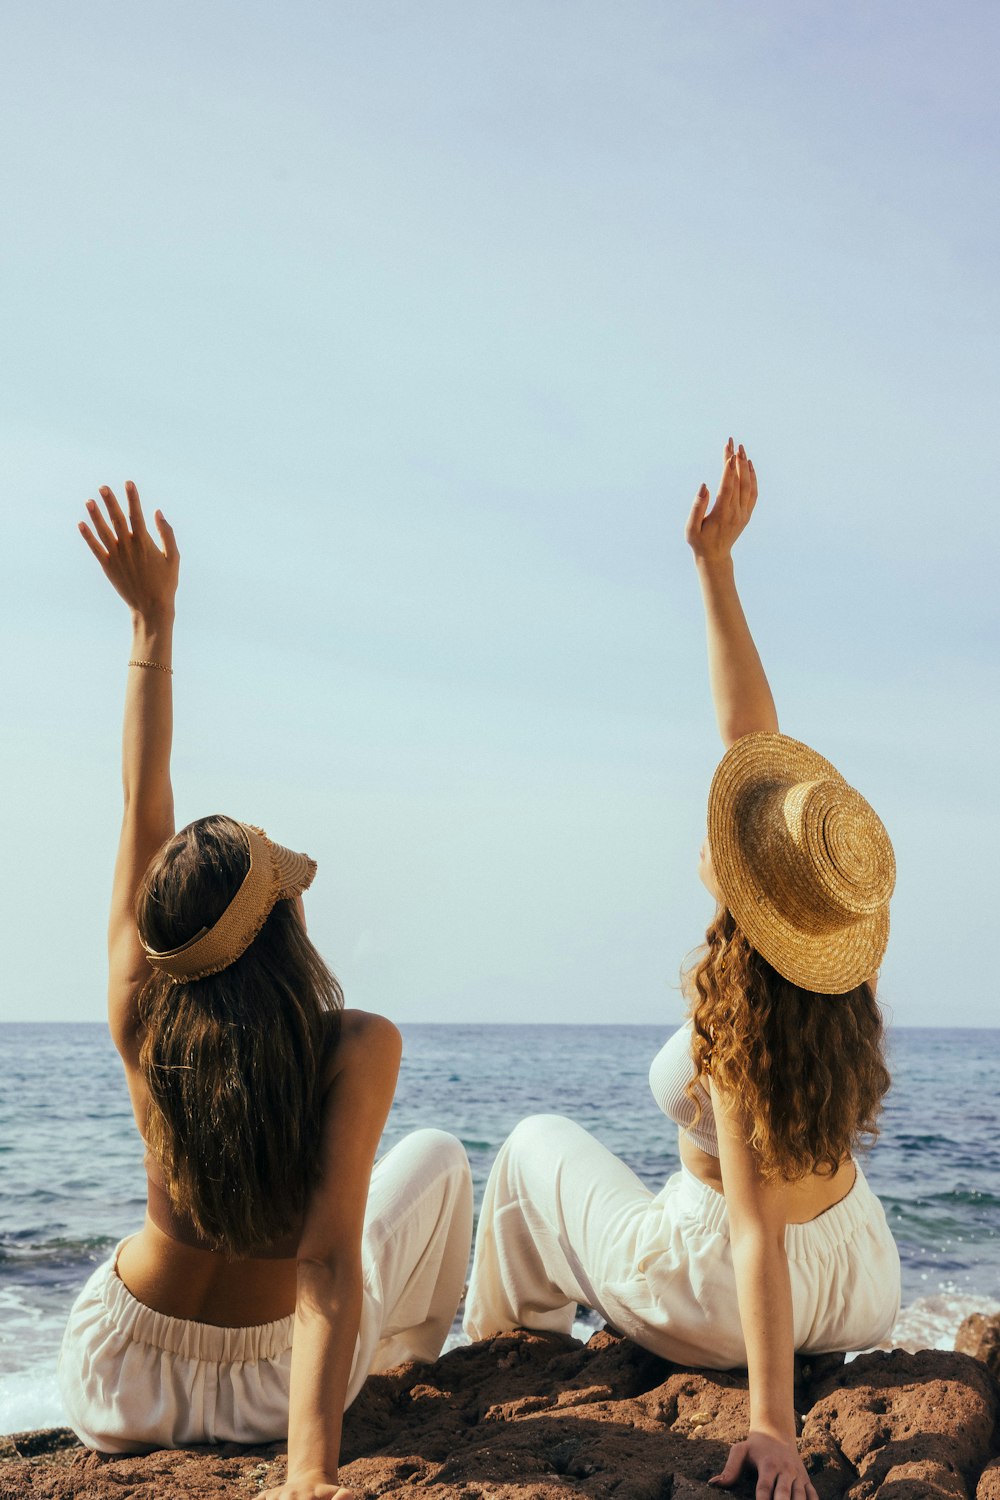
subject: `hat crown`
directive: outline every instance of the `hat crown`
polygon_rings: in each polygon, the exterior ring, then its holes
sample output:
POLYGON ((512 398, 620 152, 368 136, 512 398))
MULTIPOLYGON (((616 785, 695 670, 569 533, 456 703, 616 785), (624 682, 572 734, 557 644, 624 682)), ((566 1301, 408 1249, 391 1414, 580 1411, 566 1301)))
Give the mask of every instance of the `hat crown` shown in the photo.
POLYGON ((862 916, 876 911, 888 901, 896 879, 892 847, 884 826, 865 799, 844 781, 833 777, 785 785, 779 812, 790 844, 790 861, 797 880, 810 889, 816 901, 834 916, 862 916))
POLYGON ((709 796, 709 836, 716 876, 724 901, 748 940, 781 976, 802 988, 825 994, 843 994, 877 973, 889 937, 888 899, 895 881, 895 863, 888 833, 870 806, 824 757, 800 742, 775 732, 754 732, 732 743, 716 770, 709 796))

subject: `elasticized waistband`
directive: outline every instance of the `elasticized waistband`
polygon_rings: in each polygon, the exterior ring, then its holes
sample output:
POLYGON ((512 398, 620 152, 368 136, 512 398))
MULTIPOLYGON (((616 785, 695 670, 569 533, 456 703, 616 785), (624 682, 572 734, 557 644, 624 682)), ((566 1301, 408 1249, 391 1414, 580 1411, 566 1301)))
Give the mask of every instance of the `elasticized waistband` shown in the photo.
MULTIPOLYGON (((835 1254, 861 1231, 879 1227, 885 1231, 883 1210, 856 1160, 856 1181, 845 1197, 810 1222, 786 1225, 785 1246, 789 1260, 810 1261, 835 1254)), ((728 1205, 724 1196, 698 1178, 682 1165, 681 1197, 685 1208, 707 1232, 729 1235, 728 1205)))
POLYGON ((292 1346, 294 1314, 269 1323, 244 1327, 226 1327, 173 1317, 156 1311, 139 1302, 119 1278, 116 1267, 123 1240, 110 1261, 98 1295, 115 1327, 133 1342, 147 1345, 193 1360, 221 1364, 252 1362, 277 1358, 292 1346))

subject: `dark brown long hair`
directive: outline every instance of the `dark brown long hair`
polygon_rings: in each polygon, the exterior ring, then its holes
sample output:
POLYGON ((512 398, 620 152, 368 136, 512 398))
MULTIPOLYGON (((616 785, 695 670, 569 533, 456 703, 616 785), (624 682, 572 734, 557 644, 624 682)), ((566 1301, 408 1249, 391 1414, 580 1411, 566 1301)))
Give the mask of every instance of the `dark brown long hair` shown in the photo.
MULTIPOLYGON (((796 1181, 811 1172, 834 1174, 847 1153, 872 1145, 878 1134, 877 1118, 891 1081, 884 1059, 884 1023, 872 982, 865 982, 843 995, 815 994, 785 979, 753 948, 728 911, 720 908, 706 934, 706 944, 683 977, 693 1019, 692 1052, 698 1074, 710 1072, 719 1092, 737 1103, 745 1119, 761 1176, 796 1181)), ((694 1080, 687 1089, 698 1104, 694 1080)))
MULTIPOLYGON (((344 994, 309 938, 292 901, 278 900, 251 946, 227 969, 197 981, 180 981, 155 970, 137 996, 142 1035, 139 1064, 150 1094, 144 1138, 164 1177, 172 1204, 213 1248, 234 1257, 251 1255, 297 1227, 318 1169, 324 1066, 337 1040, 344 994)), ((246 842, 234 820, 218 815, 198 820, 179 832, 154 857, 136 897, 136 917, 142 939, 157 952, 171 950, 218 920, 250 868, 246 842)))

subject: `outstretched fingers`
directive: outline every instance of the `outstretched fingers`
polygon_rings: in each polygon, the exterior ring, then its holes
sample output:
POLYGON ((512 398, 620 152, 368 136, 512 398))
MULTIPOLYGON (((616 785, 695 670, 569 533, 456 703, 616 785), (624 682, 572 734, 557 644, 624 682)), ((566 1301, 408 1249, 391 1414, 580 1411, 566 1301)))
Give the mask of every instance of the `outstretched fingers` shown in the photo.
POLYGON ((112 490, 106 486, 101 486, 100 492, 117 538, 121 542, 128 540, 130 533, 128 523, 119 503, 112 490))
MULTIPOLYGON (((143 538, 149 536, 137 487, 133 481, 126 481, 126 488, 130 526, 132 537, 143 538)), ((158 508, 154 513, 154 522, 162 544, 163 555, 170 561, 176 560, 179 555, 173 530, 158 508)))
MULTIPOLYGON (((134 541, 142 542, 149 535, 137 487, 133 481, 126 481, 127 518, 113 491, 107 486, 101 486, 99 491, 107 513, 107 520, 95 500, 88 498, 86 505, 94 532, 84 523, 80 523, 80 531, 102 563, 115 554, 118 546, 134 541)), ((154 514, 155 525, 160 537, 164 556, 175 561, 179 555, 173 529, 158 509, 154 514)))
POLYGON ((725 513, 729 511, 734 500, 738 497, 739 487, 739 480, 736 455, 732 438, 729 438, 724 453, 724 461, 722 474, 717 495, 717 506, 721 513, 725 513))
POLYGON ((689 543, 699 535, 710 501, 710 493, 706 484, 702 483, 698 491, 688 519, 685 531, 686 538, 689 543))
POLYGON ((126 494, 128 509, 129 523, 132 535, 141 535, 147 531, 137 487, 133 481, 126 481, 126 494))
POLYGON ((689 516, 685 533, 687 541, 699 559, 711 563, 726 561, 730 558, 733 546, 748 523, 756 498, 757 481, 752 465, 742 444, 737 446, 731 436, 724 446, 722 474, 713 504, 705 485, 701 486, 689 516))
POLYGON ((164 553, 168 560, 173 561, 179 557, 179 552, 177 546, 173 529, 159 509, 154 514, 154 519, 163 547, 164 553))
POLYGON ((172 611, 178 581, 179 555, 173 531, 159 510, 154 515, 159 541, 147 529, 137 487, 129 480, 125 492, 128 516, 109 487, 100 487, 104 512, 93 498, 86 501, 87 520, 78 524, 78 529, 108 580, 133 611, 148 618, 162 619, 165 611, 172 611))
POLYGON ((741 442, 735 456, 735 468, 738 486, 738 496, 740 507, 748 518, 757 499, 757 481, 753 465, 741 442))
POLYGON ((118 539, 116 535, 93 499, 88 499, 86 505, 91 521, 98 538, 105 548, 110 553, 115 550, 118 539))
POLYGON ((108 553, 106 549, 97 539, 85 521, 78 522, 78 528, 88 546, 103 568, 105 568, 108 560, 108 553))

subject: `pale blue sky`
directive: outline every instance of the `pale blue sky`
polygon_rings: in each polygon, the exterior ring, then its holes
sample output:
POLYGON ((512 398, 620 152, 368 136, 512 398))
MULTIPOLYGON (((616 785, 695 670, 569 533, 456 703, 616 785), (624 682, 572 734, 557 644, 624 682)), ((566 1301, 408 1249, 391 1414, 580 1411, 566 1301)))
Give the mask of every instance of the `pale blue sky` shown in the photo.
POLYGON ((0 61, 3 348, 0 412, 5 538, 1 555, 4 1016, 99 1019, 103 1011, 103 926, 118 814, 117 743, 128 620, 75 533, 85 496, 131 476, 174 523, 183 556, 176 659, 178 816, 231 811, 320 859, 309 922, 354 1002, 405 1020, 657 1021, 678 1019, 677 967, 711 913, 694 871, 717 744, 705 679, 700 603, 681 528, 698 482, 716 480, 722 441, 733 430, 754 454, 763 494, 737 569, 785 730, 825 752, 879 809, 895 841, 900 873, 882 990, 897 1024, 995 1024, 996 870, 998 299, 996 8, 992 3, 538 3, 39 3, 5 6, 0 61))

